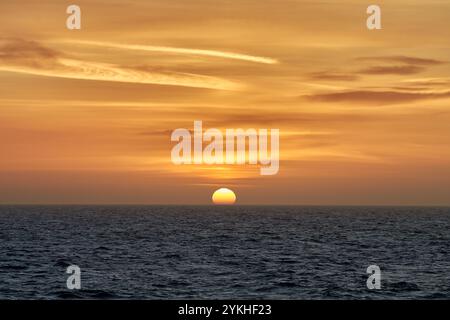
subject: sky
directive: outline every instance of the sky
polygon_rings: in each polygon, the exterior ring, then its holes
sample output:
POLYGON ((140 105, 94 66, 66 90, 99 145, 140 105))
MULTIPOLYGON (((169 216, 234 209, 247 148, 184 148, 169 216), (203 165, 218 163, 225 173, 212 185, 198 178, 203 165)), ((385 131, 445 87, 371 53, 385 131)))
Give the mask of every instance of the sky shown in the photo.
POLYGON ((210 204, 213 191, 224 186, 235 191, 239 204, 394 205, 450 205, 450 2, 445 0, 416 1, 412 0, 378 1, 382 11, 382 30, 368 30, 366 25, 368 1, 238 0, 94 0, 73 2, 50 0, 32 1, 0 1, 0 204, 210 204), (261 177, 258 165, 174 165, 171 161, 171 132, 178 128, 192 129, 194 120, 202 120, 204 128, 260 128, 280 130, 280 169, 277 175, 261 177), (66 9, 71 3, 81 7, 81 30, 68 30, 66 9))

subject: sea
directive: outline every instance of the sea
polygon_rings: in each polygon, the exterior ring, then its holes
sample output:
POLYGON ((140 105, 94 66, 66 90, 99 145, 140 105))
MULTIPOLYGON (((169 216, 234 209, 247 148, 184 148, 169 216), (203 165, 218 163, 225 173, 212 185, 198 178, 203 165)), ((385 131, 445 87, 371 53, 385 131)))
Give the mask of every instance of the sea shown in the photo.
POLYGON ((0 206, 0 299, 271 299, 450 299, 450 208, 442 207, 242 206, 0 206), (67 272, 69 266, 77 266, 79 270, 80 289, 69 289, 66 282, 73 274, 67 272), (379 268, 379 288, 369 288, 367 284, 371 277, 373 268, 379 268))

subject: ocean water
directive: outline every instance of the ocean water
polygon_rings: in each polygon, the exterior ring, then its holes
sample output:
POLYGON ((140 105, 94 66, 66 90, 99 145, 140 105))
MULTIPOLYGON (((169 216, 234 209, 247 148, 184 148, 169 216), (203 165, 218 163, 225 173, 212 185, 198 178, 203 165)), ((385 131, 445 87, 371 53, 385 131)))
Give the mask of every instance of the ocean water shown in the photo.
POLYGON ((0 206, 0 299, 269 299, 450 299, 450 208, 388 207, 264 207, 125 206, 0 206), (81 290, 68 290, 66 286, 66 267, 73 264, 81 267, 81 290), (369 290, 366 286, 367 275, 366 270, 369 265, 378 265, 381 270, 381 290, 369 290))

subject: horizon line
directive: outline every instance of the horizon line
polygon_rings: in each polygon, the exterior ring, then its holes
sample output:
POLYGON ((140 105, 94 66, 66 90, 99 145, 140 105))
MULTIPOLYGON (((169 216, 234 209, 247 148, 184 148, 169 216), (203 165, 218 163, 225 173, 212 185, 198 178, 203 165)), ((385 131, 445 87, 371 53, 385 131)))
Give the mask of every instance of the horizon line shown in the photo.
POLYGON ((276 207, 274 206, 283 207, 427 207, 432 208, 430 207, 450 208, 450 204, 239 204, 227 205, 205 204, 148 204, 136 203, 4 203, 6 204, 0 203, 0 207, 3 206, 139 206, 148 207, 152 206, 181 207, 191 206, 192 207, 198 206, 199 207, 249 207, 251 206, 256 207, 276 207))

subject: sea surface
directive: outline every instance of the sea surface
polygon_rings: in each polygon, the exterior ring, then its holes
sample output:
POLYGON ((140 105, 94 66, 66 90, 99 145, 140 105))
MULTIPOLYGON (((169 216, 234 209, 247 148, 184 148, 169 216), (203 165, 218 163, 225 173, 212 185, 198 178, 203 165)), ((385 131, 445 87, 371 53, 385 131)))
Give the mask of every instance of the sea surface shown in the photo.
POLYGON ((450 299, 450 208, 394 207, 270 207, 238 206, 234 207, 186 206, 0 206, 0 299, 344 299, 450 299), (67 275, 66 270, 69 265, 78 265, 81 270, 81 290, 69 290, 66 286, 67 275), (369 290, 366 285, 369 265, 378 265, 381 271, 381 290, 369 290))

